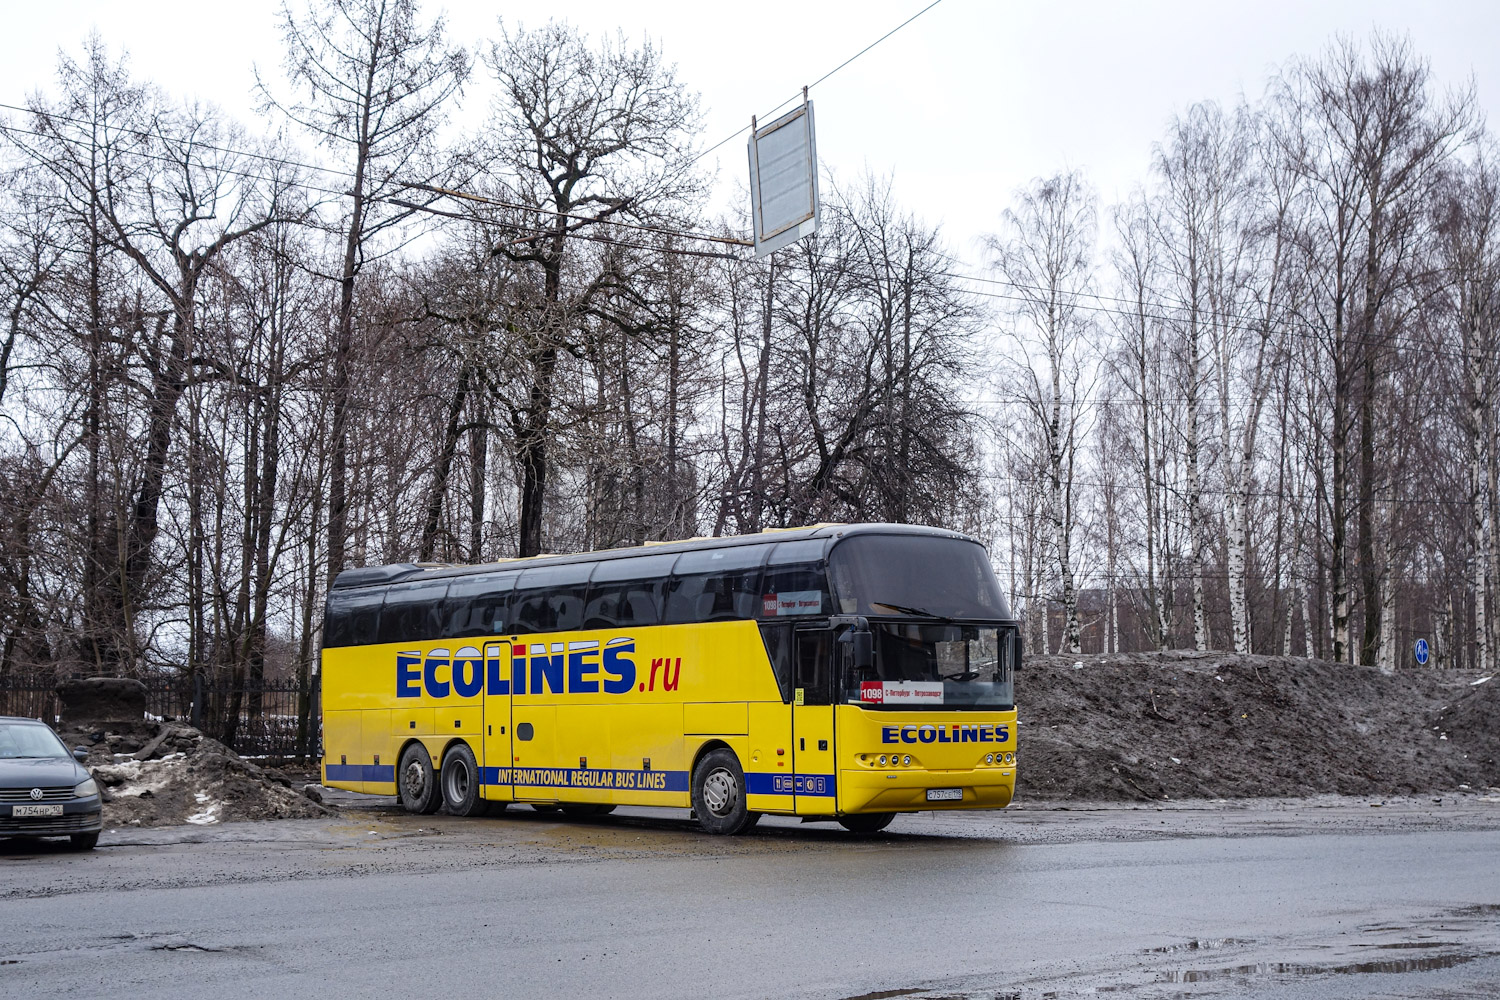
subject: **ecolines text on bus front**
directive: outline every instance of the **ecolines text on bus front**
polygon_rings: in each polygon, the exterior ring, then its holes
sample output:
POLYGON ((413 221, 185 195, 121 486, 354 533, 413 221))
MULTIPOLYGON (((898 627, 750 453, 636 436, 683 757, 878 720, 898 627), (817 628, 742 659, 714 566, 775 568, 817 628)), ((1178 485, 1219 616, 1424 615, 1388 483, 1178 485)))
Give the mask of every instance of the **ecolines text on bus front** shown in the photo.
POLYGON ((1009 726, 1002 724, 954 724, 939 726, 930 725, 883 726, 881 733, 882 743, 1004 743, 1010 740, 1009 726))

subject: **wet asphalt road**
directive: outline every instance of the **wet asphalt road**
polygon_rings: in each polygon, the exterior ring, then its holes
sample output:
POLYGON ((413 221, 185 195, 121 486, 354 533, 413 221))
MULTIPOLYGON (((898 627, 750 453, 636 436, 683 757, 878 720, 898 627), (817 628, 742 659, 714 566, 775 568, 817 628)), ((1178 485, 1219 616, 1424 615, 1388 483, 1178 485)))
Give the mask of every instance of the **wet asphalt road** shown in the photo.
POLYGON ((483 820, 407 816, 387 808, 351 813, 339 820, 108 833, 92 856, 16 843, 0 848, 0 997, 279 997, 296 995, 466 997, 1066 997, 1120 991, 1131 997, 1500 997, 1500 804, 1472 797, 1455 805, 1339 801, 1156 809, 1038 810, 901 818, 886 835, 860 839, 829 827, 767 822, 752 836, 724 840, 697 834, 676 814, 640 812, 587 822, 563 821, 525 811, 483 820))

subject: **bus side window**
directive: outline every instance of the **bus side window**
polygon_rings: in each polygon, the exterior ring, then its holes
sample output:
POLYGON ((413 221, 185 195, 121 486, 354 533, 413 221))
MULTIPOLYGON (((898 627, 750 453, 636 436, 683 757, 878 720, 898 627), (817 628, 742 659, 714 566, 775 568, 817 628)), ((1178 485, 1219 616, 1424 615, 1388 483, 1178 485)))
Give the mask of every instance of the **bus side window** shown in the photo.
POLYGON ((350 645, 367 645, 376 643, 383 602, 383 593, 377 592, 360 601, 352 610, 350 636, 350 645))
POLYGON ((666 607, 666 622, 670 624, 744 619, 752 619, 758 616, 760 571, 755 569, 712 574, 674 577, 668 589, 666 607))
POLYGON ((445 623, 444 637, 477 637, 501 634, 507 630, 509 601, 517 573, 511 572, 471 579, 455 579, 450 587, 444 613, 445 623))
POLYGON ((829 591, 826 567, 822 560, 823 540, 813 540, 779 543, 773 548, 765 570, 762 605, 758 613, 762 617, 813 616, 832 614, 834 609, 829 591))
POLYGON ((551 617, 555 623, 554 628, 561 631, 581 629, 583 622, 583 612, 585 601, 585 588, 581 586, 571 588, 561 589, 551 592, 548 596, 548 601, 551 608, 551 617))
POLYGON ((383 589, 361 591, 335 590, 329 597, 325 621, 323 642, 324 648, 369 644, 374 642, 377 632, 379 615, 384 595, 383 589))
POLYGON ((448 588, 448 580, 392 585, 386 589, 385 602, 381 610, 376 643, 390 643, 425 641, 440 637, 443 629, 441 610, 448 588))
POLYGON ((833 652, 833 634, 831 630, 819 629, 796 632, 796 686, 803 689, 805 705, 826 705, 832 703, 831 679, 833 652))
POLYGON ((555 630, 555 617, 545 591, 518 591, 512 597, 509 613, 511 631, 523 633, 535 633, 555 630))
POLYGON ((601 560, 594 568, 589 578, 588 601, 583 613, 583 628, 607 628, 656 625, 661 623, 666 583, 677 557, 674 553, 601 560))
POLYGON ((513 596, 510 614, 510 630, 516 632, 544 632, 574 630, 583 627, 584 587, 580 585, 545 590, 517 591, 513 596))
POLYGON ((616 582, 591 586, 584 614, 583 628, 605 628, 655 625, 660 623, 664 585, 659 581, 616 582))
POLYGON ((582 625, 587 582, 594 567, 593 563, 567 563, 559 565, 542 565, 522 571, 516 585, 516 591, 511 602, 511 630, 521 632, 541 632, 579 629, 582 625))
POLYGON ((665 622, 670 624, 757 618, 759 614, 761 567, 772 545, 753 544, 710 550, 685 552, 677 559, 667 591, 665 622))
POLYGON ((784 704, 790 704, 793 698, 794 664, 792 634, 791 624, 763 623, 759 626, 762 638, 784 704))

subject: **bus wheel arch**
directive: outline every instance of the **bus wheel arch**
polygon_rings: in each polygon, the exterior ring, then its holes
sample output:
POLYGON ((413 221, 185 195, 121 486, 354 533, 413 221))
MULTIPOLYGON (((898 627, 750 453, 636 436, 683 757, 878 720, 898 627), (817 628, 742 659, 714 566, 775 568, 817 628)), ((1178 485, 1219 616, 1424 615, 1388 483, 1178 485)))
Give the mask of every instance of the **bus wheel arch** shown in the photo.
POLYGON ((424 744, 418 739, 409 739, 401 748, 397 756, 396 781, 398 799, 403 807, 409 812, 417 814, 430 814, 436 812, 443 804, 438 773, 424 744))
POLYGON ((465 740, 454 740, 445 748, 442 759, 441 778, 442 801, 452 816, 480 816, 485 810, 485 803, 480 793, 481 775, 476 756, 465 740))
POLYGON ((745 775, 737 756, 731 748, 719 741, 709 741, 695 760, 690 780, 691 798, 699 823, 706 832, 722 835, 732 835, 744 832, 754 826, 760 814, 748 811, 745 775))
POLYGON ((696 773, 700 764, 705 756, 716 750, 724 750, 734 753, 733 749, 723 740, 714 738, 706 740, 697 749, 689 772, 690 776, 696 773))

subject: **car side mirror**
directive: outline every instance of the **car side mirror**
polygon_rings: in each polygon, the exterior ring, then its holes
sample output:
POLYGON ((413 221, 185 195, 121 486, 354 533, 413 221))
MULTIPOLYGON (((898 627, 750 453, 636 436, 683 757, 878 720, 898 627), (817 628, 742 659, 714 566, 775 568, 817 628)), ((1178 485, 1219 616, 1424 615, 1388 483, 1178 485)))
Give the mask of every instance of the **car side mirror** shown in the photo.
POLYGON ((873 635, 867 631, 855 631, 852 637, 854 666, 858 670, 869 670, 873 668, 873 635))
POLYGON ((86 761, 88 754, 88 749, 83 747, 75 747, 72 752, 75 759, 80 762, 86 761))

